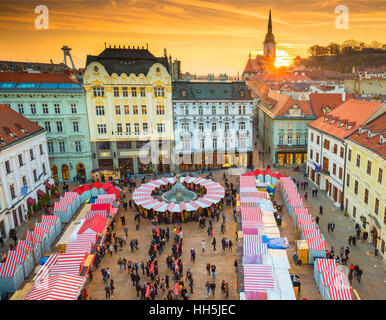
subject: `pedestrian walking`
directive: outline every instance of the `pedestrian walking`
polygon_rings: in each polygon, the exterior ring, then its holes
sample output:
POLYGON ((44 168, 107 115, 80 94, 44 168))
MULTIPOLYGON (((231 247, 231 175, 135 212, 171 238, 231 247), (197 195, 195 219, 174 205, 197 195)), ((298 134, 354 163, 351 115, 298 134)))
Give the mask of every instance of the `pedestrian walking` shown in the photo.
POLYGON ((210 263, 207 263, 206 265, 206 269, 209 276, 210 275, 211 267, 210 263))
POLYGON ((357 279, 360 284, 361 277, 363 273, 363 271, 360 267, 357 272, 357 279))
POLYGON ((349 247, 346 247, 345 251, 345 255, 347 260, 350 258, 348 257, 350 252, 349 247))
POLYGON ((212 241, 213 249, 215 252, 216 248, 216 238, 214 237, 212 241))
POLYGON ((109 284, 107 283, 106 282, 105 289, 106 295, 106 299, 109 299, 111 296, 111 288, 109 284))
POLYGON ((329 221, 327 225, 328 233, 329 233, 331 229, 331 224, 329 221))
POLYGON ((216 266, 214 265, 211 266, 212 277, 215 279, 216 279, 216 272, 215 274, 216 270, 216 266))
POLYGON ((205 250, 205 242, 203 239, 201 243, 202 251, 203 253, 205 250))
POLYGON ((205 286, 206 288, 206 298, 210 297, 209 296, 210 290, 211 285, 209 281, 207 281, 205 286))
POLYGON ((128 229, 125 225, 125 228, 123 229, 126 236, 127 238, 128 236, 128 229))
POLYGON ((352 236, 352 242, 353 246, 356 246, 356 242, 357 240, 355 236, 352 236))
POLYGON ((120 217, 122 226, 125 226, 125 216, 122 216, 120 217))
POLYGON ((231 240, 229 240, 229 244, 228 245, 230 253, 231 251, 232 253, 232 250, 233 244, 231 240))
POLYGON ((315 219, 317 225, 319 225, 319 217, 318 215, 315 219))
POLYGON ((324 214, 323 213, 323 207, 321 204, 319 210, 320 215, 324 214))
POLYGON ((352 244, 352 236, 350 235, 348 239, 348 243, 350 247, 352 244))
POLYGON ((307 200, 308 194, 308 192, 306 192, 304 196, 304 199, 307 200))
POLYGON ((216 286, 214 279, 210 285, 210 288, 212 292, 212 296, 214 297, 215 296, 215 292, 216 286))
POLYGON ((335 226, 334 222, 331 222, 331 232, 334 232, 335 226))
POLYGON ((351 287, 352 285, 353 274, 351 270, 348 275, 348 279, 350 283, 351 287))

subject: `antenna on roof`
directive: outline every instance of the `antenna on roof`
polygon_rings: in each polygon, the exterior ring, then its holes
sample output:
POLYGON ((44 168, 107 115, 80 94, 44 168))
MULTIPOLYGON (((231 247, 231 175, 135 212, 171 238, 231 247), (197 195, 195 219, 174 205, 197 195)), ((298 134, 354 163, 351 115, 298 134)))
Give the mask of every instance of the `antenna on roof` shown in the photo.
POLYGON ((106 48, 106 42, 104 42, 105 50, 106 48))

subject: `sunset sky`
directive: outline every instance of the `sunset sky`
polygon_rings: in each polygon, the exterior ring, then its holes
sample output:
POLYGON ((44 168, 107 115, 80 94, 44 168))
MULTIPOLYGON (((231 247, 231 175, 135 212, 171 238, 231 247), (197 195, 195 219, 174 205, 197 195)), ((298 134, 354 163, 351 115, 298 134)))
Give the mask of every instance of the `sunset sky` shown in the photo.
POLYGON ((200 74, 225 72, 232 75, 241 74, 250 53, 254 56, 262 51, 264 38, 267 31, 268 11, 272 8, 273 30, 279 55, 288 53, 292 57, 298 55, 305 57, 310 46, 316 44, 326 45, 332 41, 340 43, 348 39, 354 39, 368 43, 374 40, 384 42, 386 31, 386 0, 353 0, 349 1, 321 0, 298 1, 292 0, 117 0, 82 0, 8 1, 0 0, 0 34, 1 38, 0 55, 1 60, 48 62, 52 59, 57 63, 64 61, 60 47, 67 45, 71 47, 77 67, 84 67, 87 54, 98 55, 104 48, 104 44, 145 46, 149 43, 149 50, 156 56, 162 55, 165 47, 169 55, 182 61, 182 70, 200 74), (49 7, 49 30, 37 30, 33 24, 37 15, 34 11, 35 7, 43 3, 49 7), (349 30, 335 30, 335 8, 339 5, 346 5, 349 10, 349 30))

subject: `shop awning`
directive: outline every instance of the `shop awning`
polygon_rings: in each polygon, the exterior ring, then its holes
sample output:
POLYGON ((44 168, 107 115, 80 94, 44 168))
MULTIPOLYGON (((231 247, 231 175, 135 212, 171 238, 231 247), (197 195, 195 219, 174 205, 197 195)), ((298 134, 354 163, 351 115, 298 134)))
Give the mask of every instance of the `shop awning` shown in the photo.
POLYGON ((48 190, 52 189, 53 186, 49 183, 47 181, 45 184, 46 190, 48 190))
POLYGON ((36 202, 36 200, 30 197, 27 199, 27 205, 29 206, 33 206, 36 202))
POLYGON ((45 196, 45 192, 43 192, 40 188, 37 192, 37 195, 39 198, 45 196))

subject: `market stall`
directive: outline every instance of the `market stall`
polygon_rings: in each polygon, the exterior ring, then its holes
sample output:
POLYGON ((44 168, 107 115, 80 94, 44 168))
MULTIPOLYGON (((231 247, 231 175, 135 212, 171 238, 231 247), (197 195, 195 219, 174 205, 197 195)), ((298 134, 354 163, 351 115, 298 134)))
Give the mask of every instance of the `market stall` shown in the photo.
POLYGON ((0 292, 8 292, 12 293, 16 291, 21 285, 24 281, 25 277, 24 270, 22 264, 18 261, 24 261, 25 253, 23 257, 23 254, 14 250, 9 250, 6 259, 4 263, 0 263, 0 292))
POLYGON ((323 277, 322 273, 325 272, 338 272, 336 261, 335 259, 316 259, 314 265, 314 279, 319 289, 323 284, 323 277))
POLYGON ((26 300, 76 300, 80 294, 85 284, 87 277, 83 277, 74 275, 64 274, 57 274, 46 278, 40 282, 35 283, 35 284, 25 299, 26 300))

